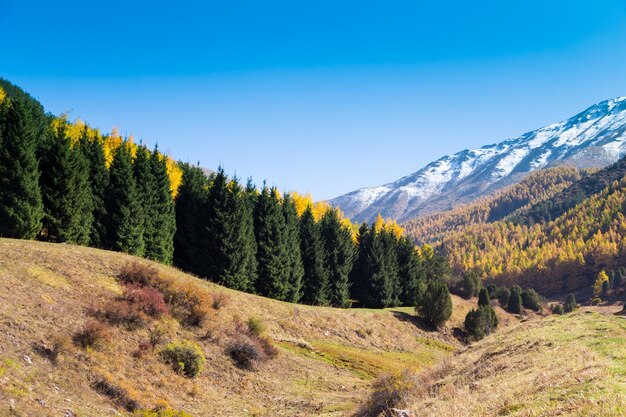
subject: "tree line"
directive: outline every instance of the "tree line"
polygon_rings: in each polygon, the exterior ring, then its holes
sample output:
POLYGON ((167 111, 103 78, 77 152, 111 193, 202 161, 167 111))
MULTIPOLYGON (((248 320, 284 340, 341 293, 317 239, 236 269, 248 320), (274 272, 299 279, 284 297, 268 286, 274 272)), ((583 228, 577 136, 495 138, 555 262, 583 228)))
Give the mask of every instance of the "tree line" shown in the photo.
POLYGON ((275 188, 264 185, 259 189, 249 180, 244 186, 237 178, 229 178, 221 168, 209 175, 197 166, 175 163, 157 150, 122 139, 117 134, 103 135, 86 125, 47 115, 38 103, 20 90, 6 92, 0 87, 0 237, 31 239, 78 244, 124 252, 168 264, 235 289, 290 302, 347 307, 353 304, 376 308, 416 304, 429 283, 448 273, 448 260, 434 253, 430 246, 415 247, 394 222, 385 222, 381 217, 372 225, 363 224, 358 230, 337 210, 295 193, 280 194, 275 188))

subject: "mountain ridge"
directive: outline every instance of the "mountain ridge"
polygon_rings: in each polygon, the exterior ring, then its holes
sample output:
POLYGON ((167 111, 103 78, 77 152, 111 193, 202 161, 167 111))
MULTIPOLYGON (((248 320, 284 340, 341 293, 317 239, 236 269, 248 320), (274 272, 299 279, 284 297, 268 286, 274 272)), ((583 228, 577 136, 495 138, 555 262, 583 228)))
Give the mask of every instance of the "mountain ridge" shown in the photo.
POLYGON ((465 149, 454 154, 444 156, 428 164, 420 170, 389 183, 375 187, 366 187, 330 200, 330 204, 341 209, 348 217, 356 221, 370 221, 378 215, 404 221, 421 214, 449 209, 460 203, 466 203, 517 182, 535 170, 552 166, 571 165, 581 168, 602 168, 616 161, 626 154, 626 96, 599 102, 570 118, 526 133, 516 138, 512 138, 476 149, 465 149))

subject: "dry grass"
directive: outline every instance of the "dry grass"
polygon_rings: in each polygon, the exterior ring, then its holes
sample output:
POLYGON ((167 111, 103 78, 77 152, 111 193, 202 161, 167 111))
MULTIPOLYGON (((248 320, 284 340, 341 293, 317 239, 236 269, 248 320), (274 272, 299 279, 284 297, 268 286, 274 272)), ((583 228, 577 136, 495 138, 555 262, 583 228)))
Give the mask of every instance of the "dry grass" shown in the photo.
MULTIPOLYGON (((122 254, 68 245, 0 239, 0 415, 7 414, 11 403, 17 415, 59 416, 69 409, 77 416, 111 416, 113 407, 124 416, 127 412, 124 401, 113 399, 94 388, 96 376, 106 376, 113 386, 125 388, 142 408, 153 409, 165 399, 172 409, 184 411, 194 416, 349 416, 368 395, 370 383, 376 375, 408 365, 415 370, 421 370, 439 362, 461 346, 452 335, 451 326, 443 334, 425 331, 414 321, 412 309, 378 310, 343 310, 295 305, 237 292, 194 278, 175 269, 144 261, 122 254), (120 298, 123 292, 117 278, 123 270, 138 262, 146 268, 151 284, 164 295, 171 314, 151 321, 141 328, 111 327, 111 342, 98 350, 84 349, 70 344, 55 366, 49 358, 36 354, 35 347, 55 334, 70 337, 88 321, 88 307, 120 298), (256 316, 265 326, 264 337, 280 351, 277 357, 259 364, 255 373, 240 369, 224 354, 235 324, 256 316), (192 341, 198 343, 207 359, 203 372, 193 380, 177 374, 148 345, 163 346, 174 341, 192 341)), ((134 276, 124 281, 141 283, 142 278, 134 276)))
POLYGON ((528 321, 513 329, 496 334, 469 348, 447 364, 422 374, 423 382, 404 405, 419 411, 420 416, 464 415, 471 416, 624 416, 626 412, 626 320, 610 315, 581 311, 563 316, 552 316, 539 320, 528 321))

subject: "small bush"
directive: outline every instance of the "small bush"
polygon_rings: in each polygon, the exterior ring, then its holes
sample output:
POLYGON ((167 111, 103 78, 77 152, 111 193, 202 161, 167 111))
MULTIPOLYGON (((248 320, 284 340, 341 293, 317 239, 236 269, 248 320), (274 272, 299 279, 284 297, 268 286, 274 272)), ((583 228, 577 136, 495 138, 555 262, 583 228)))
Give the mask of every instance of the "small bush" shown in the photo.
POLYGON ((135 262, 126 265, 120 272, 118 275, 118 280, 123 284, 134 284, 144 286, 148 286, 158 278, 159 274, 157 268, 143 263, 135 262))
POLYGON ((112 325, 123 325, 132 330, 144 327, 148 323, 148 318, 138 306, 131 304, 124 300, 115 300, 100 304, 99 306, 91 307, 88 313, 92 316, 104 321, 112 325))
POLYGON ((175 410, 168 407, 166 408, 157 408, 150 410, 139 410, 134 412, 133 416, 138 417, 192 417, 191 415, 181 410, 175 410))
POLYGON ((140 284, 126 284, 124 288, 124 298, 130 303, 135 305, 146 314, 154 318, 158 318, 165 314, 167 314, 168 310, 162 295, 158 290, 148 286, 143 286, 140 284))
POLYGON ((213 294, 212 307, 213 309, 218 310, 226 306, 230 301, 230 297, 226 294, 223 292, 218 292, 220 293, 213 294))
POLYGON ((571 293, 567 298, 565 302, 563 307, 566 314, 571 312, 575 310, 577 307, 577 302, 575 296, 571 293))
POLYGON ((591 299, 591 304, 595 306, 596 305, 597 305, 601 303, 601 299, 597 297, 595 297, 591 299))
POLYGON ((170 306, 171 312, 181 323, 187 326, 196 327, 200 326, 209 318, 212 313, 212 300, 207 291, 195 284, 187 282, 181 284, 171 280, 167 282, 164 282, 160 289, 165 296, 167 302, 170 306))
POLYGON ((564 314, 564 310, 563 305, 559 303, 552 306, 552 310, 551 310, 553 314, 562 315, 564 314))
POLYGON ((34 347, 35 352, 46 358, 54 365, 56 365, 60 356, 67 351, 69 340, 65 337, 58 335, 54 335, 49 338, 49 342, 43 342, 38 344, 34 344, 33 349, 34 347))
POLYGON ((381 415, 385 415, 393 408, 405 405, 410 396, 418 388, 419 382, 419 377, 408 369, 400 373, 383 375, 374 382, 372 387, 373 391, 369 399, 359 410, 355 415, 359 417, 377 417, 381 415))
POLYGON ((259 317, 254 316, 250 317, 246 323, 249 334, 253 336, 260 337, 265 333, 266 329, 265 325, 259 317))
POLYGON ((90 319, 85 324, 81 330, 74 335, 73 340, 76 345, 85 349, 89 348, 94 349, 104 348, 110 341, 111 337, 109 329, 106 325, 95 320, 90 319))
POLYGON ((225 352, 233 361, 235 365, 243 369, 252 370, 257 362, 260 362, 266 358, 262 348, 253 340, 247 337, 239 336, 230 341, 226 348, 225 352))
POLYGON ((190 378, 196 377, 202 370, 206 360, 202 351, 197 344, 190 342, 184 342, 180 343, 170 343, 161 351, 161 355, 166 362, 172 365, 176 372, 190 378))
POLYGON ((92 387, 98 392, 112 399, 115 403, 124 408, 128 411, 132 412, 140 408, 140 404, 137 398, 136 392, 130 387, 124 385, 124 384, 112 382, 111 378, 107 376, 98 376, 92 384, 92 387))

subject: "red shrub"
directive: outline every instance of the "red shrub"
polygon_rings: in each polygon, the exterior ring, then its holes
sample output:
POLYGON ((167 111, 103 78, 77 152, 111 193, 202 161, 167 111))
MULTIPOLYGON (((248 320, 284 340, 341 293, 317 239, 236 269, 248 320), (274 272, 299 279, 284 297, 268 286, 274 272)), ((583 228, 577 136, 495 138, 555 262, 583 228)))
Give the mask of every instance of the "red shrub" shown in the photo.
POLYGON ((149 285, 158 278, 159 274, 157 268, 143 263, 134 262, 126 265, 121 271, 118 276, 119 281, 123 284, 132 284, 149 285))
POLYGON ((94 317, 113 325, 124 325, 131 329, 137 329, 145 326, 149 318, 136 306, 131 304, 124 300, 114 300, 89 309, 88 313, 94 317))
POLYGON ((124 289, 124 298, 130 303, 134 305, 146 314, 152 317, 157 318, 165 314, 167 314, 168 310, 163 297, 159 291, 151 287, 143 286, 140 284, 127 284, 124 289))

